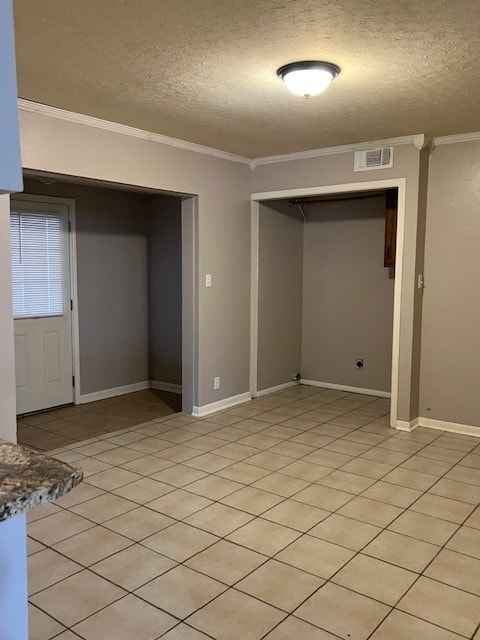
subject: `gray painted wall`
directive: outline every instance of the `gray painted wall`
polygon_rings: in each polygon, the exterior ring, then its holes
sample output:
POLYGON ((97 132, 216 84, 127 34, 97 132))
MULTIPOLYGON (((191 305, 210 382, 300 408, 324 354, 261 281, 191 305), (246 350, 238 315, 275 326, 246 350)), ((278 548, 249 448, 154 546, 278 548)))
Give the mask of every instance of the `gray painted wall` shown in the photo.
POLYGON ((437 147, 431 156, 429 182, 425 256, 425 273, 420 390, 420 416, 480 427, 480 403, 479 386, 480 352, 479 323, 480 313, 479 279, 480 269, 480 144, 472 142, 437 147))
POLYGON ((426 210, 424 200, 421 196, 420 171, 420 161, 425 152, 421 152, 412 145, 394 147, 394 168, 376 171, 354 172, 354 153, 349 152, 261 165, 257 166, 252 176, 252 193, 277 190, 307 188, 320 186, 377 181, 402 178, 406 180, 406 202, 404 262, 402 271, 404 286, 400 323, 400 337, 398 415, 399 420, 408 421, 418 417, 418 380, 420 364, 420 354, 421 310, 422 300, 421 291, 416 288, 417 273, 423 272, 422 255, 418 255, 418 245, 423 239, 421 229, 426 210))
POLYGON ((148 215, 148 199, 146 195, 122 191, 60 182, 47 186, 37 180, 25 179, 25 193, 71 198, 76 202, 77 260, 81 394, 85 394, 149 380, 148 345, 148 296, 146 227, 148 215))
POLYGON ((164 196, 149 196, 148 239, 148 283, 149 345, 149 361, 150 379, 157 381, 182 385, 182 245, 181 202, 179 198, 164 196))
POLYGON ((389 270, 383 266, 383 257, 385 222, 385 196, 351 201, 344 201, 307 205, 307 222, 304 227, 302 358, 302 377, 311 380, 385 391, 391 391, 391 352, 392 348, 394 279, 389 270), (355 369, 354 362, 357 357, 365 358, 365 369, 360 372, 355 369))
POLYGON ((158 381, 182 384, 182 350, 181 341, 182 301, 181 203, 180 199, 161 195, 148 195, 121 190, 59 182, 47 186, 35 179, 25 179, 25 193, 62 197, 74 199, 76 204, 77 246, 77 263, 81 392, 85 394, 153 379, 158 381))
POLYGON ((23 165, 26 169, 75 176, 183 194, 197 195, 198 235, 196 261, 198 270, 197 327, 198 394, 195 399, 199 406, 249 391, 250 266, 250 197, 251 171, 248 165, 115 132, 57 119, 49 116, 20 111, 20 119, 23 165), (205 273, 213 273, 214 287, 207 289, 203 286, 205 273), (221 387, 217 392, 213 388, 213 376, 221 376, 221 387))
POLYGON ((283 202, 260 204, 259 225, 259 268, 258 333, 258 361, 257 382, 259 391, 290 381, 294 371, 300 371, 301 351, 303 243, 303 223, 297 210, 289 208, 288 203, 283 202))

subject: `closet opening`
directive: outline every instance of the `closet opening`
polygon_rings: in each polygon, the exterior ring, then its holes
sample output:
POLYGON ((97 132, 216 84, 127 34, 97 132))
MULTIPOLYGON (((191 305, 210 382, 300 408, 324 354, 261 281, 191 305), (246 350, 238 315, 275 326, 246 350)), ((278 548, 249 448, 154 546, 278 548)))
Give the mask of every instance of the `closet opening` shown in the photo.
POLYGON ((354 393, 390 399, 391 410, 390 425, 396 426, 399 371, 399 324, 402 276, 403 226, 405 203, 404 183, 401 179, 375 182, 256 194, 252 198, 251 348, 250 389, 252 398, 299 384, 329 389, 334 393, 354 393))

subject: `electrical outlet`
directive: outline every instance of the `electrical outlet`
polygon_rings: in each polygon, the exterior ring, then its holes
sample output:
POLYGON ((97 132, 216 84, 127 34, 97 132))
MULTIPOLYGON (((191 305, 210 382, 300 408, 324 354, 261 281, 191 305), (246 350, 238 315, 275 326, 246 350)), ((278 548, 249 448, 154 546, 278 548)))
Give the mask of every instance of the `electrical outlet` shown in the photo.
POLYGON ((355 361, 355 366, 356 370, 360 371, 364 370, 365 363, 363 358, 357 358, 355 361))
POLYGON ((214 380, 214 390, 218 390, 220 387, 220 377, 215 377, 214 380))
POLYGON ((212 275, 210 274, 206 274, 205 277, 205 286, 208 287, 212 287, 212 275))

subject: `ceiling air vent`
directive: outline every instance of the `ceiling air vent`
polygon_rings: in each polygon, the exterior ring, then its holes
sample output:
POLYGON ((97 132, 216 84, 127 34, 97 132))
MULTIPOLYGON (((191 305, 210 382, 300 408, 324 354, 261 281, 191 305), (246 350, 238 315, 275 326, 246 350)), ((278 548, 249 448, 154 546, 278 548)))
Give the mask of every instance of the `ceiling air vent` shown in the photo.
POLYGON ((386 147, 382 148, 377 148, 360 151, 355 151, 354 171, 362 171, 393 167, 393 147, 386 147))

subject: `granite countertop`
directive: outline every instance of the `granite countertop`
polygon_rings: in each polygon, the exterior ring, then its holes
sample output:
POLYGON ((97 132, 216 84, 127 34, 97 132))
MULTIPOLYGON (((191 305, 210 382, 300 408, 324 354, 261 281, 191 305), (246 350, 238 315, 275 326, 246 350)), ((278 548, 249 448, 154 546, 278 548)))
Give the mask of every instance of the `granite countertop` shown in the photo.
POLYGON ((0 522, 11 517, 52 501, 64 495, 80 483, 84 472, 60 461, 18 445, 0 440, 0 522))

